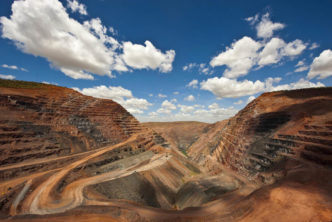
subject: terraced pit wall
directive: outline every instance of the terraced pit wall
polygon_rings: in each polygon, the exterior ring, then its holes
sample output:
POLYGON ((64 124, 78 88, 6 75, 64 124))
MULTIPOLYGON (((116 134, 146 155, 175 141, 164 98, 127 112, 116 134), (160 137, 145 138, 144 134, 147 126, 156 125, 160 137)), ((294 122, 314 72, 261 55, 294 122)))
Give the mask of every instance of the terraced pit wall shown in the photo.
POLYGON ((270 184, 284 176, 287 171, 296 167, 302 164, 306 164, 315 167, 332 168, 332 88, 319 88, 315 89, 305 89, 288 92, 280 92, 266 93, 261 96, 249 104, 235 116, 228 121, 220 131, 220 140, 214 151, 211 151, 210 155, 223 165, 254 181, 265 184, 270 184))
MULTIPOLYGON (((0 150, 2 154, 0 158, 0 166, 7 166, 16 163, 48 158, 53 157, 60 157, 96 149, 108 145, 113 145, 125 140, 135 133, 142 129, 138 121, 128 112, 118 104, 111 100, 99 99, 83 95, 71 89, 44 84, 15 81, 0 80, 0 150)), ((6 175, 0 173, 0 177, 6 177, 6 175)))

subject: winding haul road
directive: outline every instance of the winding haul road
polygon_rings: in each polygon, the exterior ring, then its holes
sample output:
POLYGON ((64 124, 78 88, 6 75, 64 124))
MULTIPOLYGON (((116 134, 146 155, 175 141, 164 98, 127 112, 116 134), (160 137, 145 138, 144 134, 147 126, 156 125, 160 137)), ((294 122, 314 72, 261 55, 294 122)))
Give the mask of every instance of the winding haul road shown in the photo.
POLYGON ((204 215, 219 213, 221 208, 228 209, 233 206, 226 203, 233 202, 238 196, 246 195, 252 191, 252 189, 242 189, 234 192, 235 195, 230 197, 225 200, 218 200, 208 203, 203 206, 181 211, 177 211, 164 209, 158 209, 125 201, 117 200, 104 201, 89 198, 84 195, 84 191, 86 187, 104 182, 113 180, 127 176, 137 172, 147 171, 161 166, 169 161, 173 164, 177 163, 177 159, 174 155, 163 153, 151 155, 153 157, 145 157, 151 159, 137 159, 126 162, 126 168, 118 168, 104 173, 78 179, 66 185, 60 194, 56 190, 64 179, 76 168, 82 166, 94 158, 99 157, 108 152, 137 141, 138 133, 127 140, 121 143, 99 149, 93 152, 90 151, 70 164, 62 168, 44 172, 44 174, 36 174, 36 176, 25 177, 20 182, 25 184, 14 200, 10 208, 10 216, 31 214, 34 215, 47 215, 63 213, 80 206, 101 206, 118 207, 129 210, 148 217, 154 219, 162 217, 171 219, 180 216, 200 217, 204 215), (51 174, 42 183, 38 184, 37 179, 51 174))
POLYGON ((67 211, 83 204, 85 199, 83 192, 84 188, 91 185, 124 177, 136 172, 145 171, 164 164, 172 156, 163 154, 154 155, 149 161, 142 165, 141 161, 137 163, 133 162, 130 166, 125 169, 117 169, 109 172, 94 176, 77 180, 71 183, 65 187, 62 193, 60 193, 60 198, 56 198, 52 197, 52 192, 56 189, 58 185, 70 171, 92 159, 136 140, 138 135, 134 135, 127 140, 113 146, 106 147, 92 154, 74 162, 58 171, 51 176, 35 188, 33 192, 24 199, 24 197, 31 186, 32 180, 27 181, 24 187, 11 206, 11 215, 16 215, 17 207, 23 199, 23 201, 21 209, 23 214, 36 214, 41 215, 59 213, 67 211))

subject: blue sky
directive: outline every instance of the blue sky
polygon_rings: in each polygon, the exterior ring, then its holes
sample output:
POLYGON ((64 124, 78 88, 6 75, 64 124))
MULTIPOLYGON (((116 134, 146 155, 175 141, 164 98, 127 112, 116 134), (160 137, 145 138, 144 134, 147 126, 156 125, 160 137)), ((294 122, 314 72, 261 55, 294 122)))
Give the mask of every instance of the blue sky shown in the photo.
POLYGON ((332 86, 332 26, 331 1, 202 1, 195 0, 141 1, 123 0, 119 1, 95 0, 28 0, 12 1, 2 0, 0 4, 1 28, 0 49, 0 78, 25 80, 50 83, 75 89, 87 95, 113 99, 125 107, 141 121, 159 121, 192 120, 214 122, 232 116, 254 98, 267 91, 325 86, 332 86))

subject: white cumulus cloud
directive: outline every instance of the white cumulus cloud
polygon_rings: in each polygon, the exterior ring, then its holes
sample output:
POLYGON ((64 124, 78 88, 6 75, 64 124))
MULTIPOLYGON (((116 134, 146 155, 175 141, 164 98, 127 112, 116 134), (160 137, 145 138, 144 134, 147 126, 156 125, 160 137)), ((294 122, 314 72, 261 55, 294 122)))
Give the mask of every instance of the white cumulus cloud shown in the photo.
POLYGON ((256 28, 257 32, 257 36, 260 38, 268 38, 272 37, 272 36, 275 31, 283 29, 285 26, 284 24, 280 23, 275 23, 270 20, 270 16, 269 13, 267 13, 262 16, 261 21, 257 24, 256 28))
POLYGON ((0 74, 0 78, 3 79, 12 80, 16 78, 15 76, 11 75, 0 74))
POLYGON ((195 101, 195 97, 192 95, 190 95, 186 97, 185 98, 184 100, 192 102, 195 101))
POLYGON ((83 15, 87 15, 88 14, 86 10, 86 6, 84 4, 80 3, 76 0, 67 0, 67 7, 71 9, 73 13, 74 12, 78 12, 83 15))
POLYGON ((310 67, 310 70, 307 77, 311 79, 317 77, 320 79, 322 79, 332 76, 332 50, 328 49, 321 52, 321 54, 319 56, 314 59, 310 67))
POLYGON ((292 57, 296 56, 300 54, 305 50, 306 46, 307 45, 300 40, 298 39, 288 43, 285 43, 282 39, 274 37, 266 44, 261 52, 260 51, 258 65, 261 67, 266 65, 275 64, 279 62, 284 56, 292 57))
POLYGON ((257 51, 263 46, 251 38, 244 35, 244 37, 237 41, 232 43, 230 48, 227 47, 226 50, 215 57, 211 60, 210 64, 212 67, 225 65, 229 68, 224 71, 224 76, 228 78, 236 78, 240 76, 246 75, 251 68, 255 65, 255 61, 258 55, 257 51))
POLYGON ((172 111, 177 109, 176 106, 177 105, 175 105, 171 102, 167 100, 164 100, 162 104, 161 105, 161 109, 160 107, 157 111, 157 113, 166 114, 170 114, 172 111))
POLYGON ((211 60, 210 65, 214 67, 215 66, 220 66, 225 65, 228 67, 223 74, 224 77, 229 78, 237 78, 246 75, 256 64, 260 68, 269 65, 278 63, 282 58, 287 57, 294 57, 301 54, 306 48, 306 44, 302 41, 298 39, 291 42, 287 43, 283 40, 279 38, 275 37, 266 42, 262 42, 256 41, 250 38, 245 36, 239 40, 235 41, 230 48, 226 48, 226 50, 215 57, 211 60))
POLYGON ((198 80, 197 79, 193 79, 192 81, 187 84, 187 87, 197 88, 198 86, 198 80))
POLYGON ((226 47, 226 50, 211 59, 210 64, 213 67, 226 65, 226 68, 223 74, 224 77, 232 79, 247 75, 250 70, 254 68, 258 69, 268 65, 275 64, 279 62, 285 57, 293 58, 299 55, 307 48, 307 44, 299 39, 286 43, 283 39, 277 37, 273 37, 274 32, 285 27, 285 25, 280 23, 274 23, 270 20, 269 13, 267 13, 260 18, 259 14, 245 19, 247 21, 252 25, 256 26, 258 38, 264 38, 260 40, 255 40, 247 36, 245 36, 240 39, 233 42, 230 47, 226 47))
POLYGON ((322 87, 326 86, 324 84, 320 82, 314 83, 302 78, 295 82, 287 84, 284 84, 273 86, 273 83, 277 83, 281 81, 281 78, 273 78, 269 77, 265 82, 266 83, 266 87, 265 91, 271 91, 288 90, 292 90, 306 88, 322 87))
POLYGON ((255 96, 249 96, 247 100, 247 104, 254 100, 255 98, 255 96))
POLYGON ((101 20, 99 19, 101 18, 94 18, 92 19, 83 23, 83 24, 89 31, 93 33, 105 44, 107 43, 111 45, 112 47, 112 49, 116 49, 120 47, 121 47, 118 41, 112 37, 107 35, 108 30, 106 26, 103 25, 101 20))
POLYGON ((315 42, 314 43, 313 42, 309 48, 311 50, 313 50, 319 47, 319 44, 315 42))
POLYGON ((286 44, 282 39, 278 38, 272 38, 265 46, 261 52, 260 51, 258 65, 262 66, 272 64, 279 62, 282 57, 282 50, 286 45, 286 44))
POLYGON ((253 95, 257 93, 268 91, 289 90, 295 89, 317 87, 321 87, 325 85, 320 82, 314 83, 304 79, 303 78, 295 82, 287 84, 277 85, 273 85, 279 83, 282 79, 279 77, 274 78, 268 77, 263 83, 259 80, 254 82, 249 80, 238 81, 233 79, 229 79, 224 77, 219 78, 215 77, 206 80, 206 81, 201 82, 201 89, 206 90, 211 92, 218 98, 233 98, 245 96, 253 95))
POLYGON ((190 113, 194 111, 195 109, 195 107, 193 106, 182 105, 178 105, 179 109, 180 107, 180 112, 185 113, 190 113))
POLYGON ((296 56, 302 53, 305 48, 306 48, 306 44, 301 40, 297 39, 289 43, 283 48, 283 52, 282 52, 285 56, 289 56, 291 57, 296 56))
POLYGON ((10 39, 14 41, 18 48, 25 52, 36 56, 40 56, 45 58, 67 75, 75 79, 80 78, 90 79, 94 78, 87 72, 103 75, 110 74, 110 65, 113 63, 112 54, 102 42, 95 36, 91 33, 81 24, 74 19, 70 18, 62 4, 56 0, 41 1, 27 0, 22 1, 15 1, 12 5, 12 14, 9 19, 5 17, 0 17, 0 22, 2 25, 2 37, 10 39))
MULTIPOLYGON (((109 29, 104 26, 99 18, 92 19, 81 24, 80 22, 70 17, 61 2, 57 0, 45 0, 41 1, 31 0, 23 0, 21 1, 14 1, 12 5, 12 13, 9 18, 5 17, 0 17, 2 37, 12 40, 22 52, 45 58, 56 68, 68 76, 75 79, 94 79, 93 74, 112 76, 112 71, 129 71, 127 65, 133 68, 149 68, 154 69, 158 68, 162 72, 167 72, 171 70, 175 54, 175 50, 170 50, 163 53, 157 49, 147 40, 145 46, 127 42, 122 45, 115 39, 108 35, 109 29)), ((73 10, 85 14, 86 7, 75 0, 68 2, 68 7, 73 10)))
POLYGON ((208 79, 205 81, 201 82, 201 89, 209 91, 213 93, 218 98, 233 98, 238 97, 255 94, 264 90, 265 85, 264 82, 262 82, 258 80, 254 82, 252 81, 247 80, 239 81, 233 79, 229 79, 224 77, 217 78, 219 77, 215 77, 213 78, 208 79))
POLYGON ((153 44, 149 41, 145 41, 145 46, 137 44, 134 44, 130 42, 125 42, 123 45, 123 53, 122 57, 125 63, 129 66, 133 68, 140 69, 154 69, 152 70, 158 69, 162 72, 170 72, 172 69, 172 63, 175 57, 175 50, 169 50, 164 53, 159 50, 160 49, 155 48, 153 44))
POLYGON ((301 72, 305 71, 309 69, 310 68, 306 65, 304 60, 302 60, 298 62, 295 66, 296 68, 294 72, 301 72))

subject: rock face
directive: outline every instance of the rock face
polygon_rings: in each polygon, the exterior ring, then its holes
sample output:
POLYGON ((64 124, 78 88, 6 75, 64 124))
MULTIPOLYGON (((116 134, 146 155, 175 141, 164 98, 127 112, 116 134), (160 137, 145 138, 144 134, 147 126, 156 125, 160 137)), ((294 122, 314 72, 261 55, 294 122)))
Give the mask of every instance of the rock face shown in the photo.
MULTIPOLYGON (((113 200, 123 200, 132 203, 167 209, 173 209, 177 207, 177 194, 181 187, 194 175, 201 174, 200 170, 182 156, 175 152, 175 148, 156 132, 141 125, 134 117, 118 104, 110 100, 85 96, 71 89, 44 84, 28 82, 0 80, 0 148, 2 152, 0 159, 0 218, 7 218, 11 216, 31 214, 36 215, 47 215, 62 213, 82 206, 99 205, 112 205, 113 200)), ((191 206, 190 200, 186 205, 191 206)))
POLYGON ((187 152, 189 157, 194 161, 201 165, 205 167, 213 174, 217 174, 221 171, 222 166, 212 154, 214 152, 221 140, 221 134, 228 120, 224 120, 213 124, 210 124, 206 131, 191 145, 187 152))
POLYGON ((133 134, 141 130, 141 127, 138 121, 120 105, 110 100, 96 98, 85 96, 73 90, 66 88, 43 84, 25 82, 0 80, 0 148, 2 152, 0 159, 0 166, 42 158, 57 157, 96 149, 104 146, 118 143, 128 138, 133 134), (6 87, 1 87, 1 85, 6 85, 6 87))
MULTIPOLYGON (((218 129, 218 143, 204 158, 200 160, 202 165, 208 164, 212 159, 224 166, 252 180, 265 184, 273 183, 277 179, 282 177, 286 172, 303 164, 308 164, 314 167, 332 168, 332 88, 319 88, 315 89, 304 89, 300 90, 266 93, 250 103, 236 115, 225 122, 218 129)), ((195 143, 189 153, 193 158, 197 160, 201 154, 195 153, 195 143)))
POLYGON ((269 93, 264 94, 249 104, 234 117, 214 124, 192 123, 157 123, 141 125, 137 120, 114 101, 84 96, 70 89, 37 83, 0 80, 0 148, 2 152, 0 159, 0 220, 15 221, 193 221, 332 221, 332 88, 311 89, 269 93), (178 148, 186 150, 188 157, 180 152, 178 148))

